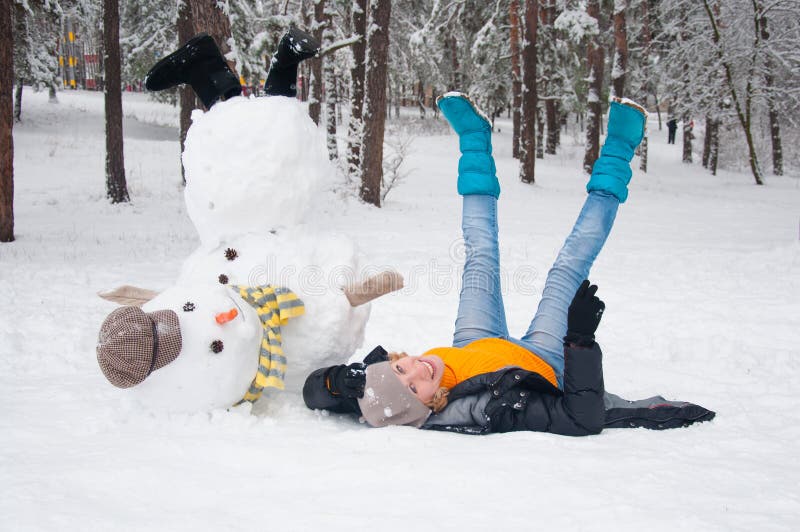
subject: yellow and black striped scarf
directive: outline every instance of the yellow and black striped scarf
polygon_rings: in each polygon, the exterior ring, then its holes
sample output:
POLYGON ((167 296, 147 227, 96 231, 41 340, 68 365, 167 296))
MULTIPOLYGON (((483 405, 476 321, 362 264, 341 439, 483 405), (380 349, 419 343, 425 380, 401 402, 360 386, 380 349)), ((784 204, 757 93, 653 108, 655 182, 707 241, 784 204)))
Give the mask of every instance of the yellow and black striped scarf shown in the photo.
POLYGON ((284 389, 284 378, 287 365, 287 361, 282 349, 281 326, 286 324, 289 318, 303 315, 305 311, 304 305, 294 292, 287 288, 268 285, 252 287, 234 284, 233 288, 238 291, 241 297, 256 309, 263 326, 263 334, 260 349, 258 371, 243 399, 237 405, 245 401, 254 402, 260 397, 264 388, 269 387, 284 389))

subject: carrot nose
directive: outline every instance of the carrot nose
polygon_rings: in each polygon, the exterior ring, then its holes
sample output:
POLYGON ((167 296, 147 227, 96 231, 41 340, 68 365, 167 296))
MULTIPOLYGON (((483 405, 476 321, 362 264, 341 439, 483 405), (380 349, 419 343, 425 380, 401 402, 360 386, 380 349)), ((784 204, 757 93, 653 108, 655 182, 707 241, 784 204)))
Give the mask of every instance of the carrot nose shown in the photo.
POLYGON ((217 314, 215 318, 217 323, 221 325, 233 320, 238 316, 238 312, 236 308, 229 309, 229 311, 217 314))

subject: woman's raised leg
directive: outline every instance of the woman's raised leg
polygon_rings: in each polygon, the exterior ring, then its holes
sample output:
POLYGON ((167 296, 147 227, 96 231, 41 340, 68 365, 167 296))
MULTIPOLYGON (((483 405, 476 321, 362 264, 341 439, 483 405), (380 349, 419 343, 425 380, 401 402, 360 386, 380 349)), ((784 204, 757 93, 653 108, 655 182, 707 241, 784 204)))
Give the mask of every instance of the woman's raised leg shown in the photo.
POLYGON ((570 303, 582 281, 588 277, 592 264, 602 248, 611 230, 620 201, 615 196, 594 190, 588 196, 573 228, 565 242, 548 274, 537 311, 527 331, 521 340, 528 343, 532 351, 549 363, 559 378, 563 373, 564 362, 563 353, 563 339, 567 331, 567 314, 570 303))
POLYGON ((588 196, 573 228, 549 272, 537 311, 521 342, 530 348, 553 367, 560 383, 564 368, 563 339, 567 331, 567 314, 569 305, 580 283, 588 277, 592 264, 603 246, 612 228, 618 207, 627 197, 627 186, 631 177, 630 163, 636 148, 643 138, 646 116, 643 109, 631 102, 625 104, 614 101, 611 106, 608 123, 608 134, 600 156, 594 166, 592 176, 587 186, 588 196))
POLYGON ((465 245, 465 262, 453 343, 456 348, 483 337, 508 337, 500 280, 497 216, 497 200, 499 188, 491 145, 491 127, 489 121, 465 95, 458 93, 448 93, 436 101, 445 117, 459 136, 459 144, 462 155, 459 162, 458 192, 463 195, 462 228, 465 245))

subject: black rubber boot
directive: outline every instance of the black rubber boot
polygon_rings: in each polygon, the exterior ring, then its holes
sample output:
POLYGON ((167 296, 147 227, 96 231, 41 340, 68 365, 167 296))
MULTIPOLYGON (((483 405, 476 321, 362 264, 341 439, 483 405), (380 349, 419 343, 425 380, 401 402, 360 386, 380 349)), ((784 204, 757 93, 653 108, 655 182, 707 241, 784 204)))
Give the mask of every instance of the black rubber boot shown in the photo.
POLYGON ((204 32, 195 36, 180 48, 161 60, 149 70, 145 80, 145 87, 151 91, 160 91, 182 84, 190 84, 206 108, 210 109, 220 99, 227 99, 241 94, 241 85, 225 61, 212 37, 204 32))
POLYGON ((313 36, 297 28, 292 28, 282 37, 277 50, 270 61, 270 69, 264 86, 265 94, 270 95, 276 95, 292 97, 296 97, 297 66, 300 62, 317 54, 320 49, 320 44, 313 36))

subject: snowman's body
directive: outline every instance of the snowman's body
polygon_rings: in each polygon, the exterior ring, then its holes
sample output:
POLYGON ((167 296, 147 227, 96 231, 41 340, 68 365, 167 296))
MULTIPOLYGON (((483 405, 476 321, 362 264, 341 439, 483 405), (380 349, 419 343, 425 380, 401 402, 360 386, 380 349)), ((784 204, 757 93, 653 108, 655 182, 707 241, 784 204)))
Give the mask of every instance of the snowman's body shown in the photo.
POLYGON ((198 231, 202 245, 185 261, 178 283, 145 305, 144 310, 173 309, 180 317, 183 348, 175 361, 156 371, 131 391, 148 403, 189 410, 231 406, 243 397, 257 371, 261 325, 248 303, 237 297, 241 323, 216 324, 213 316, 225 310, 225 298, 236 295, 229 285, 270 285, 290 287, 305 304, 306 314, 281 328, 287 362, 286 387, 300 387, 306 374, 316 367, 346 360, 362 343, 370 305, 352 308, 340 288, 361 277, 358 252, 353 242, 344 236, 327 233, 320 217, 325 202, 331 202, 334 172, 327 157, 323 135, 297 100, 283 97, 253 98, 238 97, 215 105, 209 112, 194 111, 183 157, 187 180, 185 195, 188 213, 198 231), (215 338, 223 342, 225 350, 216 354, 208 347, 215 338), (182 310, 186 302, 195 303, 192 313, 182 310))
POLYGON ((264 235, 250 233, 227 239, 216 246, 203 246, 186 260, 179 279, 180 284, 219 282, 220 277, 229 284, 256 285, 269 284, 288 287, 305 303, 305 315, 282 326, 283 341, 288 361, 286 378, 289 387, 302 385, 303 380, 314 368, 344 362, 362 343, 366 324, 370 311, 370 304, 352 307, 342 293, 341 287, 350 284, 360 276, 358 256, 353 242, 341 235, 325 234, 313 234, 305 226, 264 235))

